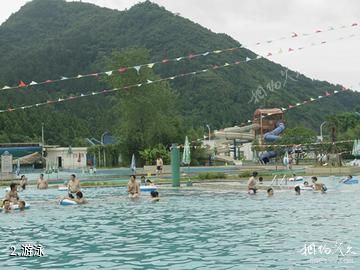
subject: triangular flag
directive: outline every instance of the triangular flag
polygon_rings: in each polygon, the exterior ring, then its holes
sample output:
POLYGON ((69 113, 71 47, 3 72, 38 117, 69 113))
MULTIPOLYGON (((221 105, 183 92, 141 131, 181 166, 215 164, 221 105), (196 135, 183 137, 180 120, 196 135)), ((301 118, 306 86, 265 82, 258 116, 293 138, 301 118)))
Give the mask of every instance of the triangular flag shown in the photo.
POLYGON ((267 57, 273 56, 272 55, 272 53, 270 51, 267 55, 267 57))
POLYGON ((335 89, 334 94, 338 93, 337 89, 336 91, 335 89))
POLYGON ((247 62, 252 60, 252 59, 248 57, 247 56, 245 61, 247 62))
POLYGON ((206 52, 201 55, 206 56, 209 54, 209 53, 210 52, 206 52))
POLYGON ((92 92, 92 95, 96 95, 97 93, 96 92, 92 92))
POLYGON ((300 103, 296 103, 296 106, 300 106, 302 104, 300 103))
POLYGON ((229 63, 225 63, 224 66, 229 66, 230 64, 229 63))
POLYGON ((61 102, 65 100, 61 98, 60 98, 59 97, 58 102, 61 102))
POLYGON ((155 63, 151 63, 146 66, 149 68, 153 68, 154 64, 155 63))
POLYGON ((318 96, 318 99, 320 99, 324 96, 318 96))
POLYGON ((175 79, 175 76, 173 76, 168 79, 173 80, 175 79))
POLYGON ((138 76, 139 74, 139 72, 141 68, 140 64, 139 66, 135 66, 133 67, 137 72, 138 76))
POLYGON ((256 58, 257 59, 259 59, 263 57, 261 55, 257 55, 256 58))
POLYGON ((294 37, 298 37, 298 34, 294 32, 293 32, 291 37, 294 38, 294 37))
POLYGON ((204 72, 207 72, 209 70, 207 69, 204 69, 200 71, 204 72))
POLYGON ((76 78, 82 78, 84 76, 80 74, 79 75, 78 74, 76 78))
POLYGON ((28 86, 22 81, 21 80, 18 86, 20 87, 23 87, 28 86))
POLYGON ((34 85, 39 84, 37 82, 33 81, 31 81, 29 85, 34 85))
POLYGON ((242 62, 239 60, 234 63, 237 65, 241 63, 242 62))
POLYGON ((45 83, 52 83, 54 81, 52 80, 46 80, 45 83))
POLYGON ((217 54, 222 52, 222 50, 217 50, 213 51, 213 53, 217 54))
POLYGON ((314 98, 310 98, 310 101, 315 101, 315 99, 314 98))
POLYGON ((142 85, 142 83, 137 84, 138 87, 141 87, 142 85))
POLYGON ((89 75, 96 77, 100 74, 96 73, 93 73, 89 75))
POLYGON ((84 97, 84 94, 79 95, 82 97, 84 97))
POLYGON ((150 84, 154 82, 150 80, 147 80, 147 84, 150 84))
POLYGON ((5 86, 1 89, 10 89, 12 87, 10 87, 6 85, 7 86, 5 86))
POLYGON ((113 72, 114 71, 108 71, 104 73, 108 76, 111 76, 113 72))
POLYGON ((183 59, 185 57, 180 57, 176 58, 176 61, 179 61, 183 59))
POLYGON ((281 108, 282 111, 286 111, 288 109, 284 108, 281 108))
POLYGON ((294 107, 292 106, 294 105, 289 105, 289 107, 288 105, 289 109, 294 107))
POLYGON ((67 80, 69 78, 67 77, 62 76, 61 79, 62 80, 67 80))

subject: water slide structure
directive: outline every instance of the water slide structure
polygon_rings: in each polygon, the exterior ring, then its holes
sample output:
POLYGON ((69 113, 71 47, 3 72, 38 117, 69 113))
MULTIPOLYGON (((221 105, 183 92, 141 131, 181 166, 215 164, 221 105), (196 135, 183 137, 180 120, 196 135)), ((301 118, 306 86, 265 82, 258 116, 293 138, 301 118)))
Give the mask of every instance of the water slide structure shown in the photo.
MULTIPOLYGON (((263 138, 265 142, 273 142, 277 141, 280 137, 280 134, 285 130, 285 126, 283 122, 278 122, 275 129, 271 131, 264 134, 263 138)), ((270 160, 272 158, 276 157, 277 155, 278 154, 274 151, 267 151, 260 156, 260 160, 263 164, 267 164, 270 160)))

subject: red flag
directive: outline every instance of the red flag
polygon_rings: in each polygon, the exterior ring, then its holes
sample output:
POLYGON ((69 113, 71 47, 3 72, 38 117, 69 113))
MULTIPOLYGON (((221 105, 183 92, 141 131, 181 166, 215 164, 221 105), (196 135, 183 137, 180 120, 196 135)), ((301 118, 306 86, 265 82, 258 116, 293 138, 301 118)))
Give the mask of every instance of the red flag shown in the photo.
POLYGON ((26 87, 27 85, 21 80, 18 86, 21 87, 26 87))
POLYGON ((272 53, 270 51, 267 55, 267 57, 273 56, 272 55, 272 53))
POLYGON ((164 59, 163 58, 162 63, 168 63, 170 61, 168 59, 164 59))
POLYGON ((288 52, 294 51, 292 48, 290 48, 289 47, 288 52))
POLYGON ((290 109, 294 107, 293 105, 289 105, 288 108, 290 109))
POLYGON ((239 60, 234 63, 237 65, 241 63, 242 62, 239 60))
POLYGON ((316 30, 315 33, 319 33, 323 31, 321 30, 316 30))
POLYGON ((54 81, 52 80, 46 80, 45 83, 52 83, 54 81))
POLYGON ((325 96, 331 96, 331 94, 327 91, 326 90, 325 96))
POLYGON ((188 59, 190 59, 194 58, 194 55, 193 54, 189 54, 188 57, 188 59))
POLYGON ((294 32, 293 31, 292 38, 299 36, 298 35, 298 34, 294 32))
POLYGON ((357 26, 358 24, 359 23, 354 23, 350 26, 357 26))
POLYGON ((128 68, 124 67, 117 70, 121 73, 123 73, 127 71, 127 69, 128 68))

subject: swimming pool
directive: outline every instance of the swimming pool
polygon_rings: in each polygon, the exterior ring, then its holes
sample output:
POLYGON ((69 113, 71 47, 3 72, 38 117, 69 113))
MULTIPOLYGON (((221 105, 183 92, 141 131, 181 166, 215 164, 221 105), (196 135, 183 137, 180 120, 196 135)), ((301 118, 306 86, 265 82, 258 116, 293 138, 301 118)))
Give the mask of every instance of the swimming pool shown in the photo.
POLYGON ((358 199, 358 191, 329 189, 328 194, 318 194, 311 192, 304 192, 298 197, 291 191, 275 191, 274 197, 268 199, 264 192, 251 196, 239 191, 205 190, 201 188, 187 189, 161 189, 162 200, 157 203, 149 203, 145 192, 140 201, 129 201, 124 188, 94 188, 83 190, 91 203, 80 206, 59 206, 56 198, 65 193, 54 189, 43 191, 32 189, 26 190, 22 195, 30 202, 32 207, 24 212, 0 213, 1 237, 0 269, 194 269, 357 269, 359 264, 360 243, 358 199), (8 248, 15 247, 18 252, 25 243, 33 245, 39 244, 43 245, 44 257, 9 256, 11 252, 8 248), (316 248, 316 254, 310 253, 312 247, 316 248), (323 246, 323 255, 318 251, 323 246), (345 254, 350 247, 351 251, 345 254))

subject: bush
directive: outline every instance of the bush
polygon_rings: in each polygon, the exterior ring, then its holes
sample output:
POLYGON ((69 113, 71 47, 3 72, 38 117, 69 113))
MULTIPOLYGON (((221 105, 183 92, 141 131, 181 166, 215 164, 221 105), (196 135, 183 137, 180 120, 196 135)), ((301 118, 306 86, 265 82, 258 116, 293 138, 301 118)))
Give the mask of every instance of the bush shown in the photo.
POLYGON ((198 178, 202 180, 209 179, 226 179, 227 177, 227 175, 225 173, 221 172, 206 172, 204 173, 200 173, 198 174, 198 178))
POLYGON ((251 177, 252 175, 252 171, 242 171, 244 172, 240 172, 239 176, 240 178, 251 177))

